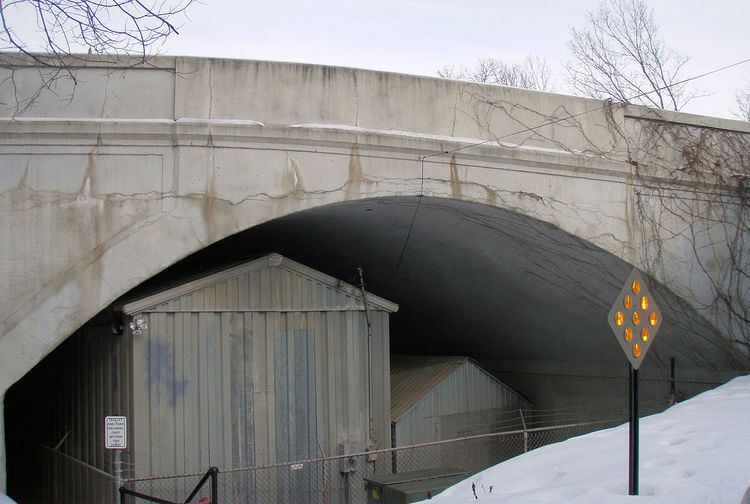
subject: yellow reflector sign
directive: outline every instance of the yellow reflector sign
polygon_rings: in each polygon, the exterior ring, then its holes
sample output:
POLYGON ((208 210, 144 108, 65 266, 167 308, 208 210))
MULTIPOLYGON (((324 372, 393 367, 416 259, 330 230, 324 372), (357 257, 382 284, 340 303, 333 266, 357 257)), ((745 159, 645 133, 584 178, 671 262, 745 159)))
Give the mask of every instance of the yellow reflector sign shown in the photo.
POLYGON ((622 287, 618 296, 614 301, 608 315, 608 322, 620 345, 633 368, 638 369, 643 361, 661 326, 661 313, 649 290, 648 286, 637 269, 633 269, 622 287))

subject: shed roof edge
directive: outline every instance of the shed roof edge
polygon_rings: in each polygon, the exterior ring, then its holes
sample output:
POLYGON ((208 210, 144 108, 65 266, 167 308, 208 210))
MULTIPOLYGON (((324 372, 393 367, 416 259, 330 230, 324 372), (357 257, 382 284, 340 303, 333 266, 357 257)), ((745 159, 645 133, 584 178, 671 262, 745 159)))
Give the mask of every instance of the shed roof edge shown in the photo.
MULTIPOLYGON (((124 314, 131 315, 143 311, 177 297, 191 293, 216 283, 234 278, 250 272, 269 267, 279 267, 302 275, 325 284, 346 294, 362 298, 360 289, 324 273, 285 257, 277 253, 273 253, 208 275, 207 275, 124 304, 118 307, 124 314)), ((391 313, 398 311, 399 305, 366 291, 367 304, 391 313)))

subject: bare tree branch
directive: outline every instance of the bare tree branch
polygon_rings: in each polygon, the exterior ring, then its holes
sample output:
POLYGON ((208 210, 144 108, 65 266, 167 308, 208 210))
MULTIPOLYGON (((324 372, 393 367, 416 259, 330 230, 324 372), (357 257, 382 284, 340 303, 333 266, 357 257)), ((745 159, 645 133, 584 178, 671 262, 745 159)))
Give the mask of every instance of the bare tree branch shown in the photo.
POLYGON ((734 115, 738 118, 745 121, 750 121, 750 83, 748 83, 744 89, 739 90, 736 94, 736 105, 734 115))
POLYGON ((664 256, 666 248, 687 250, 697 268, 696 275, 706 280, 710 289, 700 300, 704 312, 712 314, 713 319, 734 344, 744 347, 750 357, 750 157, 750 136, 738 132, 698 127, 664 121, 643 122, 643 136, 631 153, 640 187, 636 195, 636 205, 643 232, 643 245, 650 247, 645 252, 645 259, 652 274, 665 268, 664 256))
POLYGON ((577 91, 592 97, 624 103, 634 103, 662 109, 681 110, 697 93, 688 89, 685 84, 678 84, 680 72, 688 58, 666 47, 658 35, 658 29, 652 12, 642 0, 607 0, 601 2, 596 11, 588 13, 586 26, 582 28, 571 28, 569 47, 572 59, 566 63, 567 82, 577 91))
POLYGON ((473 68, 446 66, 436 72, 441 77, 450 79, 467 80, 473 82, 509 86, 544 91, 552 91, 554 87, 551 70, 544 59, 530 55, 521 63, 507 63, 497 58, 480 58, 473 68))
POLYGON ((0 85, 16 85, 16 80, 13 76, 26 60, 32 62, 39 70, 41 86, 36 91, 13 89, 16 114, 22 113, 44 92, 54 90, 57 80, 69 80, 76 84, 76 67, 90 60, 100 60, 102 55, 118 58, 123 55, 129 56, 134 64, 142 64, 159 50, 170 35, 177 34, 178 21, 185 19, 186 9, 196 0, 14 0, 6 1, 0 0, 0 67, 10 70, 12 76, 4 80, 0 85), (33 35, 19 32, 17 28, 23 19, 34 19, 38 28, 33 35), (94 53, 98 57, 87 57, 94 53))

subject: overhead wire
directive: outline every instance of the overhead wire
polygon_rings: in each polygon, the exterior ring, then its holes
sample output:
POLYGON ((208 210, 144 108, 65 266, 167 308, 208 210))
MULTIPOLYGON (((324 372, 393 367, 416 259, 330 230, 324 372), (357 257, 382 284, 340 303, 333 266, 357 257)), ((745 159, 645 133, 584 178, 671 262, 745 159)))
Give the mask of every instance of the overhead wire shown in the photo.
MULTIPOLYGON (((477 142, 471 143, 452 149, 437 151, 427 155, 419 156, 420 168, 420 191, 417 204, 409 228, 405 241, 395 267, 389 277, 389 281, 395 276, 401 264, 413 232, 415 221, 421 205, 424 193, 424 160, 432 157, 443 156, 490 143, 497 142, 505 138, 533 131, 565 121, 577 118, 587 114, 602 110, 611 106, 613 100, 607 99, 603 104, 597 107, 544 122, 535 126, 529 126, 522 129, 477 142)), ((636 94, 625 100, 624 104, 628 104, 634 100, 654 93, 672 88, 750 62, 750 57, 670 84, 636 94)))
MULTIPOLYGON (((469 144, 449 150, 437 151, 431 154, 421 157, 422 160, 432 157, 454 153, 463 150, 498 141, 508 137, 535 130, 561 122, 572 119, 594 112, 605 109, 611 105, 612 100, 608 99, 600 106, 577 113, 558 118, 535 126, 531 126, 509 133, 485 140, 469 144)), ((746 63, 750 62, 750 58, 745 59, 695 76, 684 79, 683 80, 634 95, 625 100, 624 104, 628 104, 633 101, 644 96, 684 84, 740 65, 746 63)))
POLYGON ((420 159, 421 174, 420 175, 420 190, 416 207, 409 228, 408 232, 398 259, 396 265, 388 279, 387 283, 394 277, 400 266, 408 245, 414 226, 417 215, 421 206, 424 190, 424 155, 418 159, 420 159))

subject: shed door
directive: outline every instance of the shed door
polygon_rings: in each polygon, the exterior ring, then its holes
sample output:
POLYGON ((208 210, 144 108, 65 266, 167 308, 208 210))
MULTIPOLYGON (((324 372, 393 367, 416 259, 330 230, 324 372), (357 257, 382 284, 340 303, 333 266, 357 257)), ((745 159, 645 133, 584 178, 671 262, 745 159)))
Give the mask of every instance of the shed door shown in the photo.
POLYGON ((306 459, 314 457, 316 452, 316 442, 315 438, 317 429, 316 406, 315 330, 308 327, 306 314, 293 312, 266 313, 273 321, 274 364, 275 428, 276 462, 282 462, 306 459))

